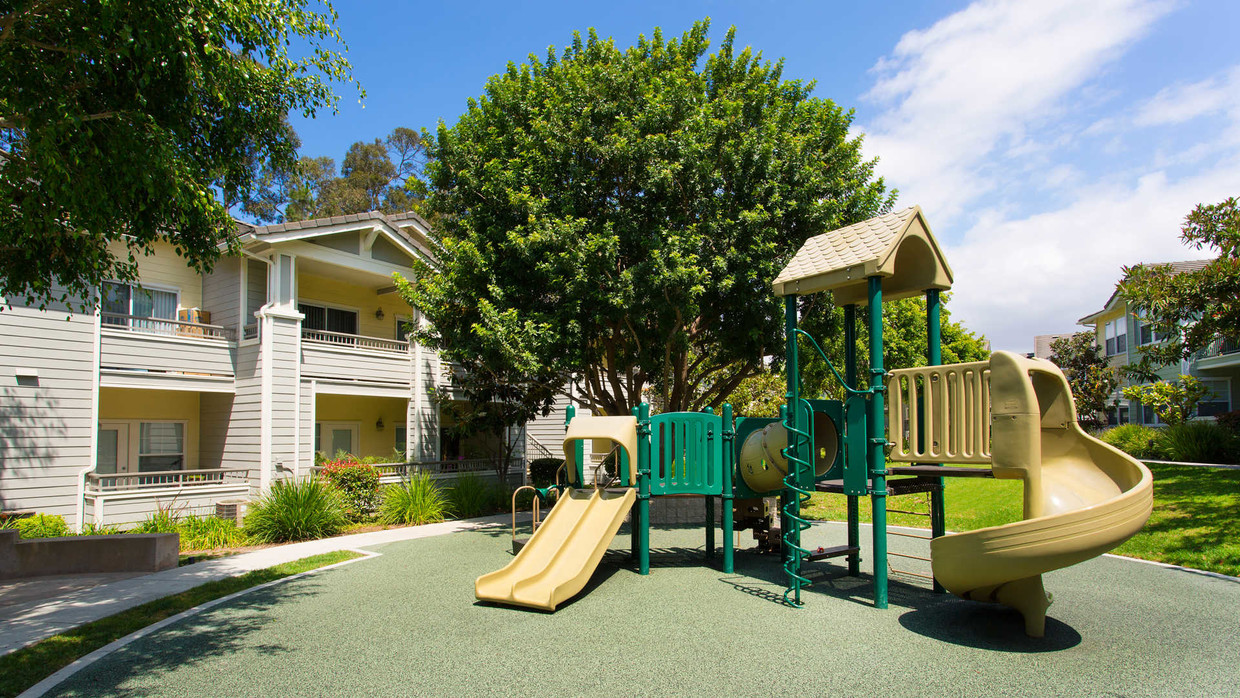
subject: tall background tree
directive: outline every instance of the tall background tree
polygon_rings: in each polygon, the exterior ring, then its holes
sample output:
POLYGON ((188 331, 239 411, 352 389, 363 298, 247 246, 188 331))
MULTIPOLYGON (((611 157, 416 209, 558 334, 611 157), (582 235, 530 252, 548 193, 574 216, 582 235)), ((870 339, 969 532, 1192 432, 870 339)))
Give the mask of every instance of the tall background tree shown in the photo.
POLYGON ((1153 371, 1162 366, 1175 363, 1218 341, 1240 342, 1240 201, 1233 197, 1214 205, 1199 205, 1186 217, 1180 236, 1184 243, 1198 250, 1209 249, 1217 252, 1217 257, 1200 270, 1176 273, 1167 265, 1138 265, 1126 268, 1118 290, 1130 308, 1138 309, 1141 316, 1164 341, 1140 346, 1141 361, 1137 375, 1146 379, 1154 379, 1153 371))
POLYGON ((0 297, 42 304, 54 299, 86 298, 104 280, 136 277, 136 257, 150 251, 155 240, 166 239, 195 269, 208 270, 235 228, 227 205, 255 196, 260 170, 287 171, 296 162, 296 138, 285 122, 290 111, 310 116, 339 102, 329 83, 352 80, 332 6, 300 0, 188 0, 172 3, 136 3, 107 0, 66 1, 20 0, 0 8, 0 297), (129 254, 114 255, 108 243, 122 241, 129 254), (289 53, 295 40, 300 56, 289 53))
POLYGON ((699 22, 677 39, 665 40, 660 30, 625 51, 591 33, 560 52, 553 49, 492 78, 453 128, 442 124, 428 144, 429 211, 438 216, 439 269, 425 269, 405 295, 432 323, 423 337, 453 359, 492 356, 528 385, 549 381, 556 390, 572 377, 578 403, 607 414, 625 414, 651 387, 666 410, 719 406, 740 382, 765 370, 765 359, 782 347, 782 308, 769 283, 806 237, 889 211, 894 199, 860 152, 860 139, 848 136, 853 114, 828 100, 811 97, 812 84, 782 79, 782 63, 771 63, 747 48, 739 51, 729 30, 717 52, 708 55, 708 22, 699 22))
POLYGON ((1108 362, 1097 343, 1095 332, 1084 331, 1054 340, 1051 345, 1052 354, 1050 358, 1064 373, 1073 395, 1079 422, 1086 428, 1099 429, 1106 425, 1106 412, 1113 407, 1114 395, 1119 382, 1116 370, 1108 362))
POLYGON ((264 167, 260 175, 260 191, 242 204, 242 211, 256 221, 278 223, 377 210, 392 213, 419 209, 427 191, 423 172, 427 159, 426 148, 419 133, 411 128, 398 127, 384 139, 355 142, 345 155, 338 176, 335 160, 329 157, 301 157, 290 171, 264 167))

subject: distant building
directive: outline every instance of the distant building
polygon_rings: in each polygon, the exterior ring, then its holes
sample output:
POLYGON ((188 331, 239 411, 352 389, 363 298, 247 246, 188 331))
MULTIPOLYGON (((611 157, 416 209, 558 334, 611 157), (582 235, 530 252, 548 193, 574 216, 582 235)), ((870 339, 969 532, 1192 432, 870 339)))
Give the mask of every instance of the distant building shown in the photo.
POLYGON ((1034 337, 1035 348, 1030 358, 1050 359, 1053 352, 1051 346, 1054 341, 1061 338, 1070 337, 1071 333, 1061 333, 1059 334, 1052 334, 1038 335, 1034 337))
MULTIPOLYGON (((1198 405, 1196 417, 1210 418, 1232 409, 1235 402, 1233 387, 1240 379, 1240 345, 1219 339, 1191 357, 1176 364, 1163 367, 1156 372, 1162 380, 1173 380, 1182 374, 1193 375, 1212 391, 1198 405)), ((1078 323, 1094 330, 1098 344, 1111 366, 1118 367, 1139 361, 1139 347, 1164 340, 1142 321, 1138 310, 1129 308, 1117 292, 1111 295, 1103 309, 1081 318, 1078 323)), ((1119 391, 1132 382, 1122 379, 1108 417, 1111 425, 1133 423, 1151 425, 1162 424, 1153 409, 1124 399, 1119 391)), ((1196 271, 1209 264, 1209 260, 1166 263, 1174 273, 1196 271)))

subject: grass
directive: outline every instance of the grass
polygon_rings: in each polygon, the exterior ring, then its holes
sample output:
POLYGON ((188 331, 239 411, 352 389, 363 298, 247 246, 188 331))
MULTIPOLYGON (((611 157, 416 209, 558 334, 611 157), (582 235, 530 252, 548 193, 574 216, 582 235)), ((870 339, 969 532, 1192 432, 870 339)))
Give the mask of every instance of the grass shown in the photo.
MULTIPOLYGON (((1235 533, 1240 527, 1240 471, 1185 466, 1149 464, 1154 480, 1154 511, 1143 530, 1112 552, 1119 554, 1240 577, 1240 539, 1235 533)), ((949 531, 964 531, 1009 523, 1021 519, 1022 487, 1020 481, 965 478, 948 478, 945 492, 946 524, 949 531)), ((846 521, 846 497, 816 493, 804 511, 809 519, 846 521)), ((889 508, 928 511, 927 494, 889 499, 889 508)), ((888 518, 890 525, 928 527, 928 518, 892 513, 888 518)), ((869 498, 861 498, 859 510, 862 523, 871 521, 869 498)))
POLYGON ((265 583, 303 572, 359 557, 359 553, 352 551, 335 551, 249 572, 239 576, 207 583, 184 592, 153 601, 79 627, 0 657, 0 698, 13 697, 81 657, 137 630, 212 600, 265 583))

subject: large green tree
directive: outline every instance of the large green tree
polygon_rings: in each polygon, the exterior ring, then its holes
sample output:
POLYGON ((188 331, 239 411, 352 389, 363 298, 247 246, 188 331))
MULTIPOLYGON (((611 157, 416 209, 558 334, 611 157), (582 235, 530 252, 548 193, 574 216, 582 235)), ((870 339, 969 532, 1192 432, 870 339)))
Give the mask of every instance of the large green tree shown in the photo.
POLYGON ((338 103, 329 83, 352 80, 332 7, 299 0, 185 0, 181 2, 134 3, 115 0, 17 0, 0 8, 0 296, 36 303, 72 296, 86 298, 103 280, 135 278, 137 256, 149 251, 156 240, 169 239, 192 267, 208 270, 235 227, 227 206, 253 196, 263 163, 281 171, 296 161, 296 138, 285 122, 290 111, 308 116, 338 103), (122 240, 129 254, 114 254, 108 243, 122 240))
POLYGON ((1095 333, 1090 330, 1055 339, 1051 344, 1052 353, 1050 360, 1063 371, 1073 394, 1078 420, 1084 427, 1096 429, 1105 426, 1107 409, 1113 406, 1115 392, 1119 382, 1116 370, 1103 355, 1097 343, 1095 333))
POLYGON ((335 160, 329 157, 302 157, 290 171, 266 168, 260 174, 261 192, 243 203, 242 211, 258 222, 285 222, 379 210, 390 213, 418 209, 425 194, 426 187, 423 177, 423 169, 426 163, 426 148, 419 133, 411 128, 398 127, 383 140, 354 142, 345 155, 338 176, 335 160))
POLYGON ((512 368, 527 381, 575 381, 577 402, 608 414, 624 414, 652 387, 659 403, 671 411, 719 405, 740 382, 764 370, 764 358, 782 347, 782 302, 771 293, 770 282, 807 237, 888 211, 895 199, 862 156, 860 138, 848 135, 853 115, 829 100, 811 97, 812 84, 783 79, 781 62, 773 64, 748 48, 738 49, 730 30, 715 53, 708 54, 708 22, 699 22, 677 39, 665 40, 660 30, 625 51, 592 33, 494 76, 453 127, 441 123, 430 144, 428 209, 438 216, 439 269, 425 270, 407 297, 432 323, 426 338, 452 358, 483 356, 512 368))
POLYGON ((1209 249, 1217 252, 1217 257, 1200 270, 1177 273, 1168 265, 1151 264, 1126 267, 1118 290, 1130 308, 1134 308, 1164 341, 1142 345, 1139 349, 1142 359, 1136 374, 1147 379, 1154 379, 1153 370, 1188 357, 1218 341, 1240 341, 1240 201, 1233 197, 1214 205, 1199 205, 1186 217, 1180 236, 1184 243, 1198 250, 1209 249))

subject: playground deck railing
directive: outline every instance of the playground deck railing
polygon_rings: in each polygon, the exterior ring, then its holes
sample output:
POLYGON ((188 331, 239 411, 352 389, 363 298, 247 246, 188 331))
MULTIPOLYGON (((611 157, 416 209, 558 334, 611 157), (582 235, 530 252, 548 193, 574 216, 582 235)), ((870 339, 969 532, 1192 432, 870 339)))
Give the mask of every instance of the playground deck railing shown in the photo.
POLYGON ((991 418, 989 361, 892 370, 888 382, 888 407, 889 439, 893 445, 887 458, 895 462, 982 464, 991 464, 991 418))

